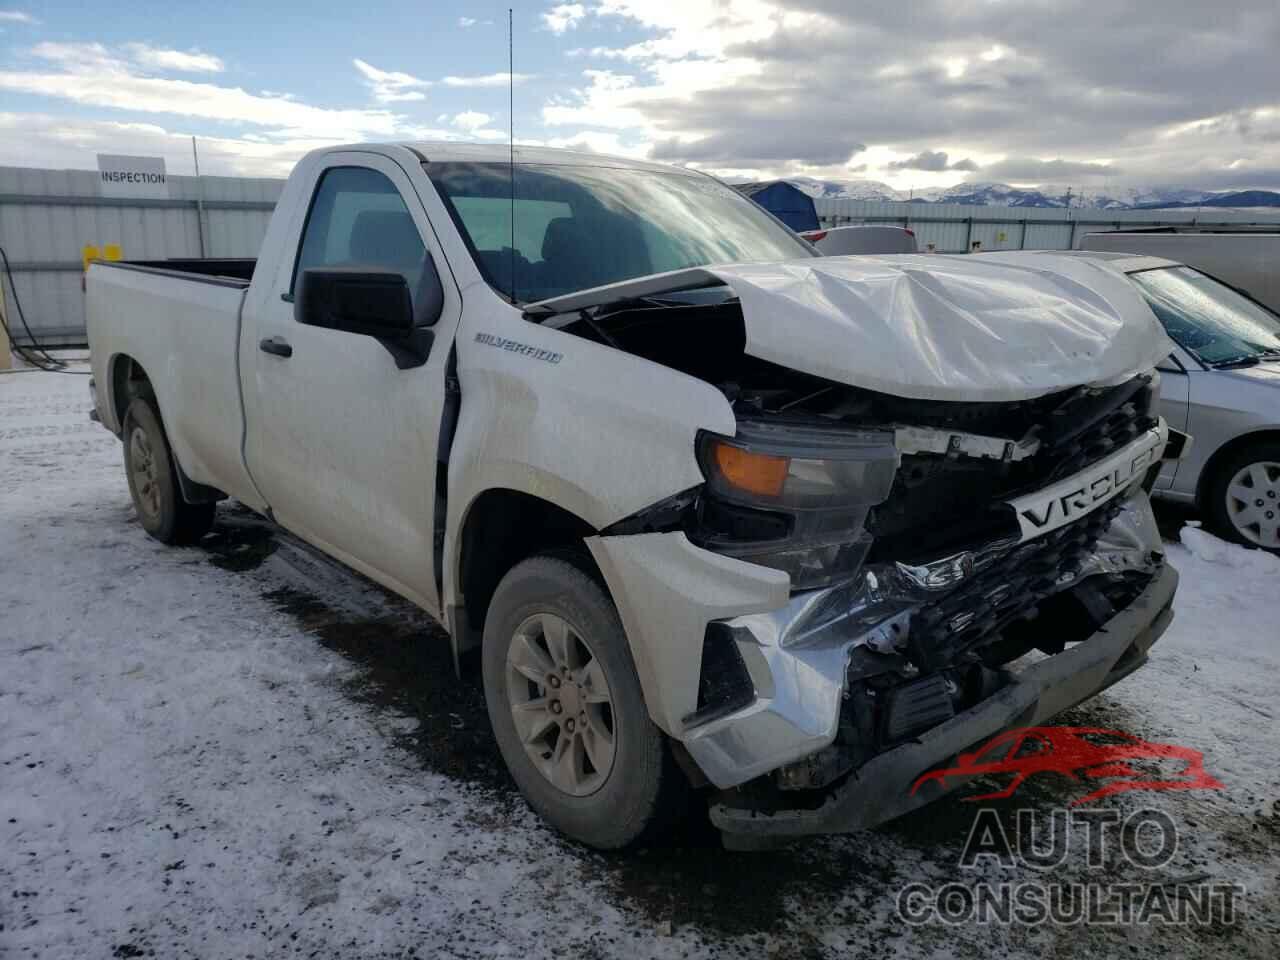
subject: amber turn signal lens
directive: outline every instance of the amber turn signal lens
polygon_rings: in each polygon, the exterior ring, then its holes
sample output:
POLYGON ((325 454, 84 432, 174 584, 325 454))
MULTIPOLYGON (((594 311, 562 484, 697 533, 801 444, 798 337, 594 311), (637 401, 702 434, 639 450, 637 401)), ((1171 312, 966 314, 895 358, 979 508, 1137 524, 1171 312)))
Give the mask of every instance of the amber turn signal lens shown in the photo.
POLYGON ((776 497, 782 493, 790 462, 790 458, 756 453, 718 441, 714 447, 715 464, 723 479, 733 487, 752 494, 776 497))

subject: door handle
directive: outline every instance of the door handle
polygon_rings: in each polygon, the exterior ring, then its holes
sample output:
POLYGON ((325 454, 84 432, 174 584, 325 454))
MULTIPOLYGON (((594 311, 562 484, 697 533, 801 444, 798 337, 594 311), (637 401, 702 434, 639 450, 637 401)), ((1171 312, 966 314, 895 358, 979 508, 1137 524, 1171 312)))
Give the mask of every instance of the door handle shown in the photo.
POLYGON ((287 341, 280 337, 272 337, 262 339, 259 344, 260 350, 266 353, 286 358, 291 357, 293 352, 293 348, 287 341))

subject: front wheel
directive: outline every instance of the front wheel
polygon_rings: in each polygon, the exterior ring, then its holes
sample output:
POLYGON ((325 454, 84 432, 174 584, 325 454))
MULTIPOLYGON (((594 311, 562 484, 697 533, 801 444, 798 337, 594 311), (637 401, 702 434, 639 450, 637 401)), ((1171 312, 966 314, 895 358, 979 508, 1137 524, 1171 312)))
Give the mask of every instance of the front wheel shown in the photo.
POLYGON ((1280 553, 1280 443, 1263 441, 1247 447, 1231 456, 1218 467, 1207 491, 1207 512, 1211 528, 1219 535, 1236 542, 1280 553))
POLYGON ((560 557, 540 556, 519 563, 503 578, 494 595, 486 619, 483 642, 483 676, 489 716, 503 759, 529 805, 554 827, 574 839, 600 849, 620 849, 652 837, 668 824, 679 808, 684 782, 663 736, 648 716, 636 671, 616 609, 600 584, 576 565, 560 557))
POLYGON ((139 521, 148 534, 166 544, 188 544, 200 539, 211 527, 215 510, 214 503, 188 504, 182 497, 172 453, 159 418, 149 397, 138 397, 131 402, 125 414, 123 424, 124 459, 129 488, 139 521))

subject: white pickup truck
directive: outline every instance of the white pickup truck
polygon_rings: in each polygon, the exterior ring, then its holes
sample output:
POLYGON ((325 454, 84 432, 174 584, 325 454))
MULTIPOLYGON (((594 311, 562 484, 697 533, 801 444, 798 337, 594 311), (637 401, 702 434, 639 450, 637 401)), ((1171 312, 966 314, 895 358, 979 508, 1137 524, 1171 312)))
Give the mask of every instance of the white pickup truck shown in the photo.
POLYGON ((165 543, 193 543, 212 527, 215 501, 231 497, 441 619, 462 669, 479 661, 496 743, 529 804, 568 836, 607 849, 649 838, 698 790, 727 841, 862 829, 920 805, 943 792, 937 778, 913 790, 918 777, 1004 729, 1041 722, 1136 669, 1169 621, 1177 574, 1165 562, 1145 492, 1172 442, 1156 411, 1159 362, 1171 346, 1132 284, 1100 263, 1045 255, 1031 269, 960 257, 821 258, 765 212, 713 178, 692 171, 550 150, 459 145, 453 143, 347 146, 308 154, 286 183, 257 260, 93 263, 86 278, 96 417, 122 440, 129 485, 143 529, 165 543))

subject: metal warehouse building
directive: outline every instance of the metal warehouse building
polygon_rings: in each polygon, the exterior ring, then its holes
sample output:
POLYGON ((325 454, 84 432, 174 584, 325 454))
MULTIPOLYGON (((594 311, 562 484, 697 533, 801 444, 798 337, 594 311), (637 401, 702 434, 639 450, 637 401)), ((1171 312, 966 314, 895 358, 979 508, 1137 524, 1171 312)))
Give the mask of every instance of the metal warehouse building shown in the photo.
POLYGON ((981 251, 1031 249, 1075 249, 1084 234, 1147 227, 1191 224, 1208 227, 1257 224, 1280 225, 1280 208, 1238 210, 1218 208, 1152 209, 1040 208, 818 198, 814 203, 823 228, 862 223, 898 224, 914 230, 921 252, 950 253, 971 252, 977 242, 981 251))
MULTIPOLYGON (((12 279, 0 273, 0 294, 15 341, 25 342, 16 307, 19 302, 34 336, 47 345, 83 343, 85 338, 83 268, 86 247, 105 255, 117 252, 123 259, 158 259, 180 257, 256 257, 283 180, 168 175, 168 198, 148 199, 103 196, 98 171, 0 167, 0 246, 9 257, 12 279)), ((1147 225, 1280 223, 1280 210, 1125 210, 1015 208, 811 198, 787 182, 778 181, 738 187, 751 195, 796 230, 856 223, 897 223, 915 230, 922 252, 957 253, 972 250, 976 241, 982 250, 1072 248, 1084 233, 1147 225)))
POLYGON ((24 342, 16 306, 19 302, 34 336, 49 345, 84 342, 83 259, 86 246, 102 251, 114 244, 124 259, 155 259, 177 257, 255 257, 284 180, 168 175, 169 199, 112 198, 101 195, 97 171, 0 167, 0 244, 9 259, 12 276, 0 276, 6 319, 17 342, 24 342))

